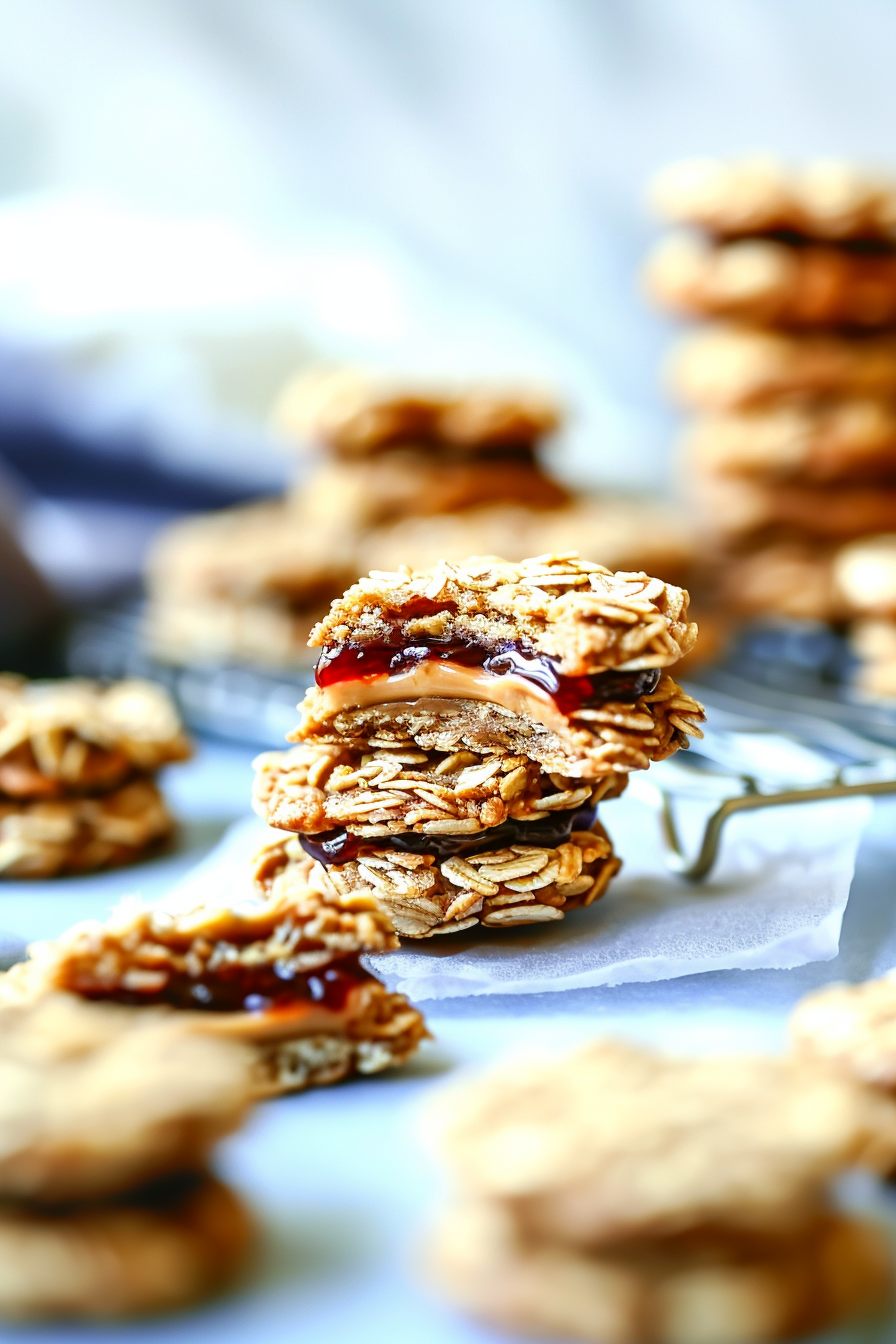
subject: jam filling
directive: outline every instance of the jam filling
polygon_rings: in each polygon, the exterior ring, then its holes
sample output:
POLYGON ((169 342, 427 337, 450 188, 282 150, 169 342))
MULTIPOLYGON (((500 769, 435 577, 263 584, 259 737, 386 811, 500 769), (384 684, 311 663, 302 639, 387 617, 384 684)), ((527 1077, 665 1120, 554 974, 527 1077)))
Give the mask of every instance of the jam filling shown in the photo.
POLYGON ((70 987, 86 998, 110 1000, 133 1006, 166 1005, 181 1009, 227 1012, 249 1011, 253 1013, 286 1012, 299 1003, 311 1003, 339 1013, 344 1008, 352 990, 357 986, 374 980, 354 955, 339 960, 319 970, 294 974, 282 963, 262 967, 222 966, 207 976, 193 977, 181 972, 173 972, 163 989, 145 992, 121 989, 111 992, 98 990, 94 987, 74 985, 70 987))
MULTIPOLYGON (((489 651, 473 640, 431 641, 407 644, 399 631, 400 642, 368 644, 349 643, 324 647, 314 672, 318 687, 403 673, 426 661, 440 661, 482 670, 495 676, 515 675, 549 693, 561 714, 568 716, 583 708, 610 702, 631 703, 655 689, 662 673, 656 668, 633 671, 609 671, 591 676, 572 677, 559 673, 554 658, 527 649, 520 643, 508 643, 489 651)), ((412 616, 428 615, 445 609, 432 602, 433 611, 413 611, 412 616)))
POLYGON ((375 850, 385 848, 402 852, 432 854, 438 864, 453 857, 465 857, 487 851, 498 850, 514 844, 523 844, 554 848, 568 841, 572 831, 589 830, 594 823, 597 813, 596 805, 591 804, 580 809, 555 813, 541 819, 530 821, 512 819, 474 835, 419 834, 411 832, 374 838, 358 836, 342 828, 299 837, 303 849, 310 856, 326 865, 347 863, 375 850))

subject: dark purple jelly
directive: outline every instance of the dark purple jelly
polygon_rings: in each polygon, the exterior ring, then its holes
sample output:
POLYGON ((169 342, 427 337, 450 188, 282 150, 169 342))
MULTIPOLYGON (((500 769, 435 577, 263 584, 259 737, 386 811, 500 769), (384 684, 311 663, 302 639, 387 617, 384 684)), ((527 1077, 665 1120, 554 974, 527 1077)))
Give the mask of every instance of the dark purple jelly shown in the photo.
POLYGON ((110 993, 91 984, 73 984, 66 986, 88 999, 108 999, 131 1005, 166 1004, 177 1008, 221 1012, 243 1011, 258 1012, 284 1012, 292 1010, 299 1002, 314 1003, 336 1012, 343 1010, 352 988, 373 978, 361 966, 356 956, 350 956, 317 971, 289 975, 288 967, 280 965, 250 968, 224 965, 205 977, 192 977, 184 973, 173 973, 162 990, 143 992, 123 989, 110 993))
POLYGON ((307 854, 325 864, 346 863, 378 848, 386 848, 403 852, 432 854, 439 863, 453 857, 467 857, 481 852, 500 849, 513 844, 530 844, 551 848, 567 842, 573 830, 588 830, 595 821, 597 806, 590 805, 581 809, 557 813, 534 821, 508 820, 499 825, 473 835, 420 834, 411 832, 375 838, 360 837, 342 828, 300 837, 300 843, 307 854))
POLYGON ((661 674, 657 668, 628 672, 609 671, 591 676, 572 677, 559 673, 555 660, 547 655, 528 650, 518 644, 509 644, 490 651, 472 641, 431 641, 410 644, 345 644, 325 647, 314 670, 317 686, 324 687, 346 681, 392 675, 404 672, 425 661, 443 661, 462 666, 480 668, 494 676, 517 675, 550 694, 560 711, 567 716, 582 708, 609 702, 631 703, 656 688, 661 674))

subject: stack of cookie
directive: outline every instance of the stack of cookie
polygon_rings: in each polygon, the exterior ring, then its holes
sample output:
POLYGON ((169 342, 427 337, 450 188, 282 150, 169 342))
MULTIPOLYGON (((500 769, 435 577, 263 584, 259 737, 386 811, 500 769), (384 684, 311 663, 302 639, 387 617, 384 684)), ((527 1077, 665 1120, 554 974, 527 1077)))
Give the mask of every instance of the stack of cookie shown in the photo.
POLYGON ((250 1062, 243 1046, 190 1032, 180 1020, 111 1005, 85 1003, 70 995, 52 994, 33 1004, 0 1005, 0 1069, 3 1081, 0 1121, 0 1315, 7 1317, 113 1317, 185 1307, 226 1286, 242 1263, 251 1240, 251 1221, 236 1196, 207 1172, 213 1143, 239 1125, 251 1100, 250 1062))
POLYGON ((891 1247, 881 1228, 836 1210, 829 1189, 834 1177, 856 1163, 884 1171, 896 1152, 896 1104, 809 1060, 762 1058, 675 1059, 612 1042, 598 1042, 565 1059, 516 1065, 461 1087, 432 1114, 429 1131, 459 1190, 430 1238, 425 1263, 428 1279, 452 1302, 497 1327, 532 1335, 619 1344, 750 1344, 811 1334, 884 1308, 891 1293, 891 1247))
POLYGON ((419 568, 472 554, 527 555, 581 547, 613 569, 646 569, 686 583, 694 553, 693 537, 680 509, 647 499, 572 495, 546 470, 541 451, 562 420, 558 405, 544 393, 483 385, 440 389, 390 381, 347 368, 303 375, 288 386, 278 405, 275 422, 311 470, 284 498, 185 520, 163 531, 150 555, 147 568, 148 603, 144 631, 150 651, 165 662, 211 664, 230 661, 272 668, 308 666, 307 636, 326 608, 358 572, 410 562, 419 568))
POLYGON ((423 1017, 399 994, 392 994, 361 965, 362 953, 390 951, 398 946, 390 921, 372 898, 338 896, 312 860, 303 855, 283 873, 264 850, 243 883, 217 883, 215 893, 175 894, 149 907, 128 899, 104 922, 80 922, 55 940, 31 945, 26 959, 0 978, 0 999, 34 1004, 57 992, 141 1008, 150 1017, 167 1013, 207 1035, 239 1043, 249 1052, 253 1096, 263 1097, 338 1081, 352 1073, 369 1074, 404 1063, 427 1035, 423 1017))
POLYGON ((763 613, 827 620, 845 614, 831 575, 831 553, 845 541, 896 527, 896 185, 841 163, 821 162, 793 172, 765 159, 728 163, 697 161, 673 165, 657 181, 653 200, 662 216, 687 230, 663 241, 647 264, 646 281, 651 296, 673 312, 713 324, 681 343, 671 362, 672 391, 695 413, 685 439, 683 468, 691 495, 726 563, 723 577, 726 601, 744 614, 763 613))
POLYGON ((40 878, 69 873, 81 873, 131 862, 152 851, 170 836, 175 826, 154 779, 163 765, 188 758, 192 751, 170 698, 158 685, 131 679, 107 687, 81 680, 28 683, 18 677, 0 677, 0 877, 40 878))
POLYGON ((256 763, 256 810, 284 836, 270 846, 263 864, 282 883, 303 872, 309 856, 317 862, 315 879, 334 901, 373 900, 399 934, 414 938, 456 932, 480 923, 490 929, 553 921, 599 898, 620 866, 597 815, 597 803, 620 793, 630 772, 671 755, 699 730, 702 708, 674 682, 668 671, 694 644, 697 628, 687 620, 688 593, 642 573, 614 573, 568 552, 510 563, 490 556, 423 570, 376 571, 349 589, 311 635, 320 655, 291 751, 265 754, 256 763))

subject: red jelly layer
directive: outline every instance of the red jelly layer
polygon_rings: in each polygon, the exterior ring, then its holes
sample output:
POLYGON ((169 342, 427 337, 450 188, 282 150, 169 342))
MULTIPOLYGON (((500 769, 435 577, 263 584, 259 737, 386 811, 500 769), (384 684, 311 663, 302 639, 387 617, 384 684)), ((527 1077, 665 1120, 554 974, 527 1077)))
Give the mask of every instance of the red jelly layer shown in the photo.
POLYGON ((551 696, 561 713, 567 716, 584 707, 609 702, 631 703, 655 689, 660 679, 660 669, 647 669, 631 672, 605 672, 591 676, 571 677, 558 672, 555 659, 526 649, 520 644, 508 644, 491 651, 472 641, 428 641, 414 644, 361 644, 349 643, 323 648, 315 670, 317 686, 324 687, 344 682, 400 674, 426 661, 443 661, 462 666, 479 668, 495 676, 516 675, 538 686, 551 696))
POLYGON ((316 1004, 336 1012, 344 1008, 352 989, 375 979, 361 967, 357 955, 339 960, 319 970, 289 976, 287 967, 278 965, 259 967, 224 966, 206 976, 192 977, 182 973, 173 973, 162 990, 145 992, 121 989, 110 993, 76 985, 68 986, 86 998, 107 999, 130 1005, 165 1004, 176 1008, 220 1012, 246 1011, 253 1012, 282 1011, 304 1002, 316 1004))
POLYGON ((305 852, 326 865, 347 863, 377 849, 389 849, 404 852, 432 854, 439 863, 453 857, 463 857, 516 844, 528 844, 553 848, 568 841, 572 831, 587 830, 593 825, 597 812, 595 804, 581 809, 556 813, 534 821, 509 820, 474 836, 421 834, 410 832, 371 839, 357 836, 343 828, 298 837, 305 852))

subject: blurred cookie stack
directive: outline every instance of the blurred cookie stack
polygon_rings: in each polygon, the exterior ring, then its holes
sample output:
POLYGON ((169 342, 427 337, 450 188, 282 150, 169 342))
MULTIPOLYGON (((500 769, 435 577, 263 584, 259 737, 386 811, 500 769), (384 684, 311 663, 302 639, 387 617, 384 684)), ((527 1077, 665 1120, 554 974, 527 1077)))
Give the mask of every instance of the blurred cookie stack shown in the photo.
POLYGON ((189 758, 192 749, 172 702, 162 687, 135 678, 107 686, 83 680, 32 682, 8 675, 0 678, 0 878, 43 878, 72 873, 84 873, 131 862, 150 853, 171 835, 175 825, 154 777, 162 766, 189 758))
POLYGON ((837 1209, 830 1185, 844 1169, 859 1164, 885 1171, 893 1155, 894 1103, 806 1059, 756 1057, 668 1058, 619 1043, 597 1041, 569 1058, 522 1060, 454 1089, 430 1115, 427 1134, 453 1179, 455 1201, 443 1212, 425 1250, 426 1275, 442 1296, 492 1326, 528 1336, 619 1344, 735 1344, 805 1337, 855 1318, 881 1313, 892 1292, 891 1248, 883 1229, 837 1209))
POLYGON ((311 667, 306 641, 312 626, 357 573, 409 564, 422 567, 475 554, 501 554, 518 560, 527 555, 575 550, 596 554, 611 569, 657 572, 672 581, 687 582, 693 551, 692 539, 679 511, 653 500, 572 494, 545 468, 541 451, 563 421, 559 405, 543 391, 483 385, 439 388, 389 380, 346 368, 304 374, 287 386, 274 413, 277 429, 307 468, 284 498, 181 521, 162 533, 148 561, 145 639, 156 657, 175 664, 246 663, 269 668, 311 667))
POLYGON ((207 1172, 213 1144, 240 1124, 251 1102, 251 1062, 245 1047, 193 1031, 170 1015, 144 1014, 120 1005, 87 1003, 67 994, 50 994, 33 1003, 5 1002, 0 1007, 0 1071, 4 1083, 0 1116, 0 1315, 12 1318, 104 1318, 185 1307, 225 1287, 242 1265, 253 1235, 250 1218, 235 1194, 207 1172))
POLYGON ((671 390, 691 411, 681 463, 687 489, 721 565, 719 571, 724 604, 739 613, 837 621, 850 613, 850 603, 834 581, 833 558, 844 542, 896 528, 896 184, 838 162, 820 162, 792 171, 764 158, 737 162, 693 161, 671 166, 657 180, 652 198, 660 215, 683 230, 663 240, 647 263, 645 280, 650 296, 672 312, 708 324, 679 343, 670 365, 671 390))

